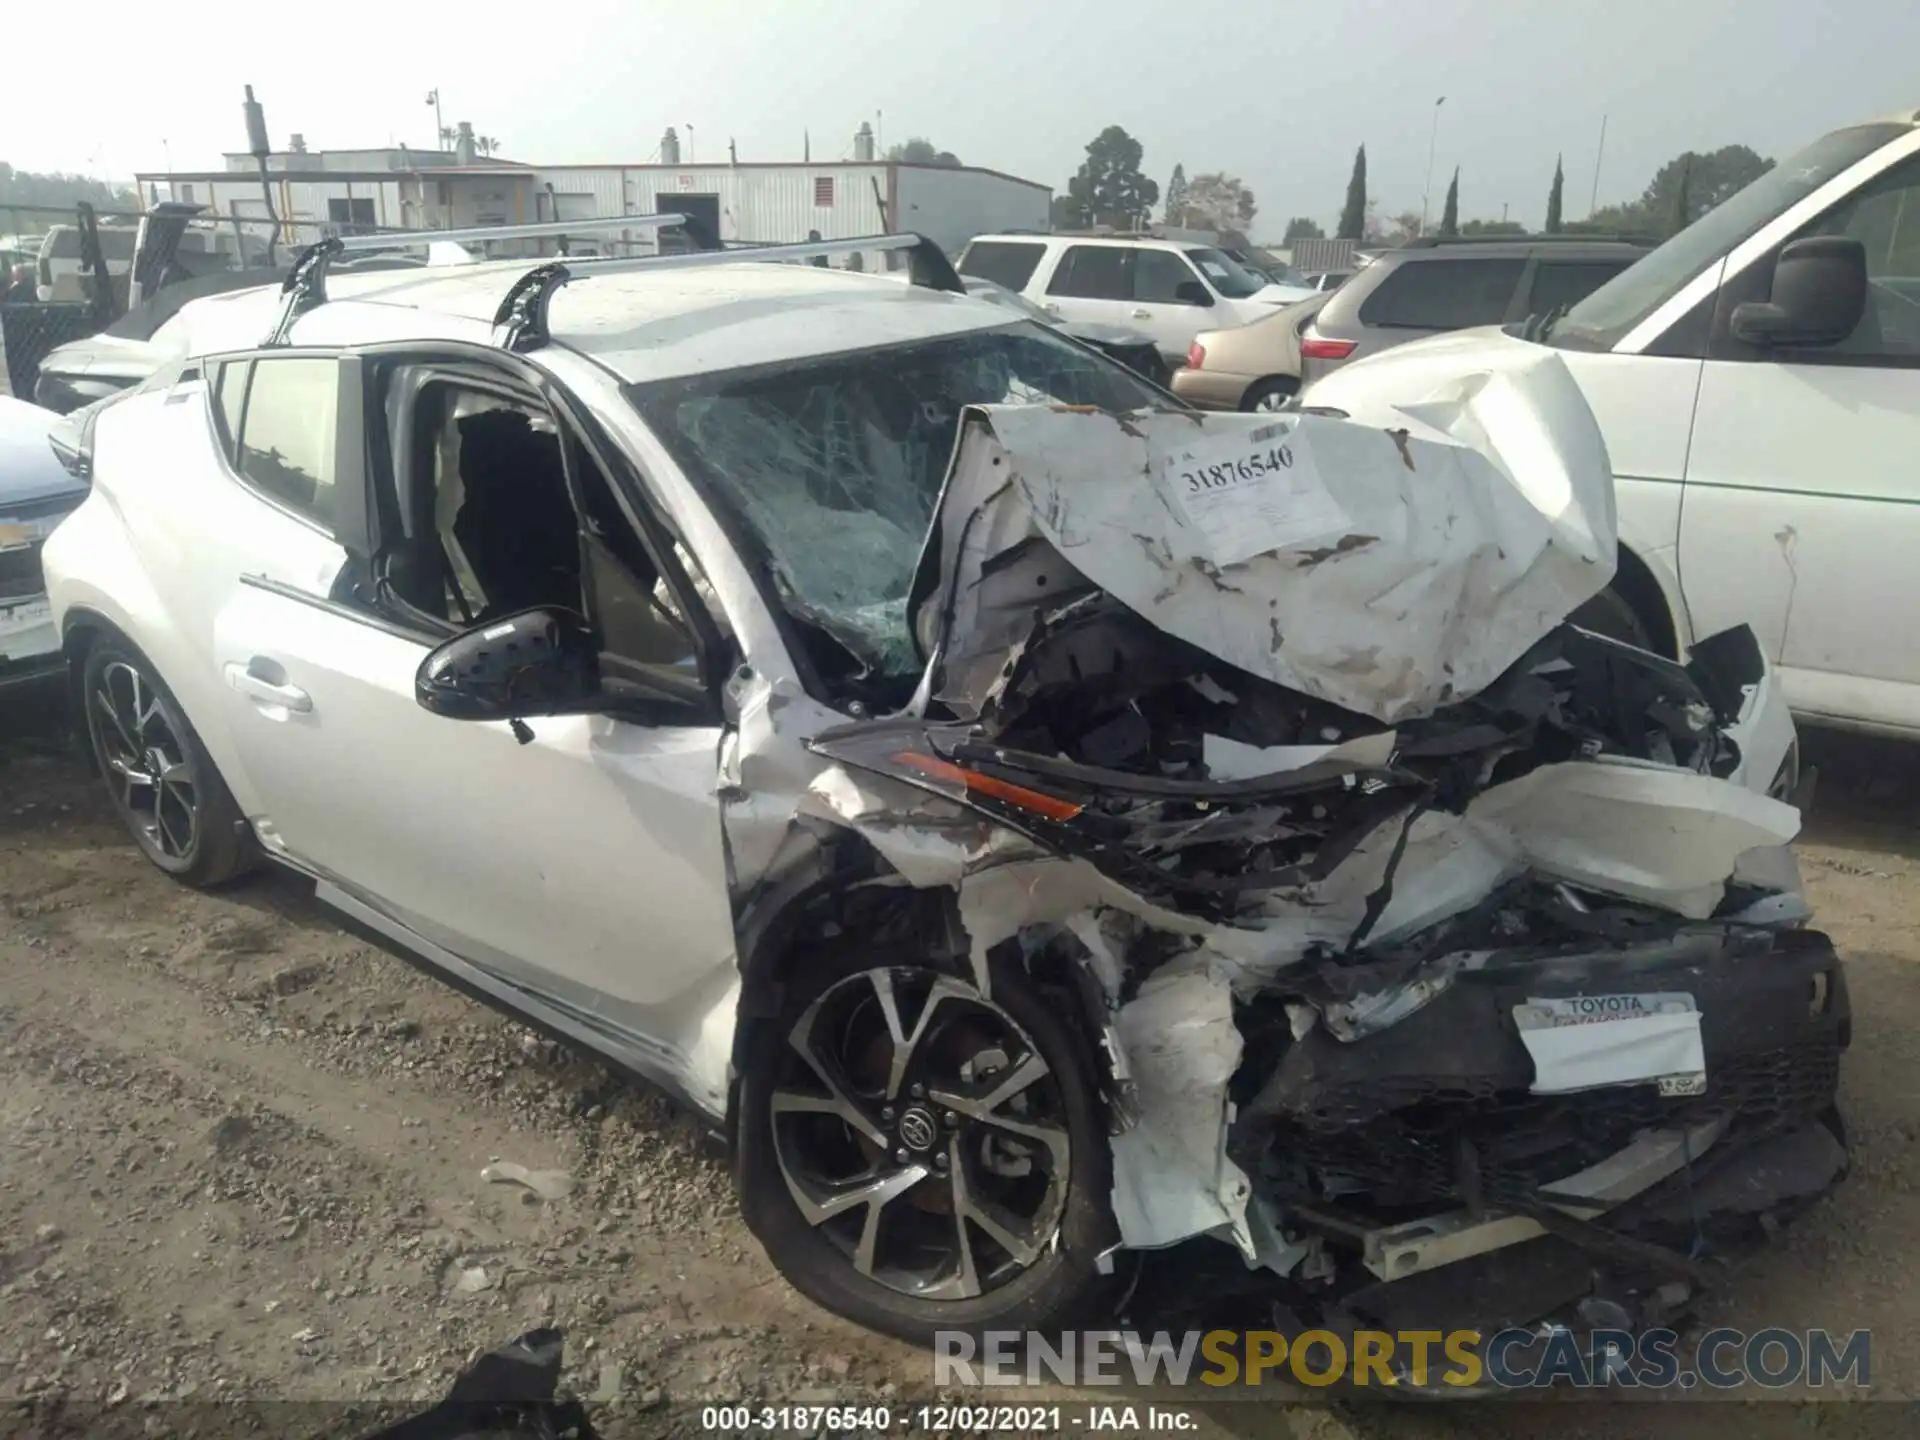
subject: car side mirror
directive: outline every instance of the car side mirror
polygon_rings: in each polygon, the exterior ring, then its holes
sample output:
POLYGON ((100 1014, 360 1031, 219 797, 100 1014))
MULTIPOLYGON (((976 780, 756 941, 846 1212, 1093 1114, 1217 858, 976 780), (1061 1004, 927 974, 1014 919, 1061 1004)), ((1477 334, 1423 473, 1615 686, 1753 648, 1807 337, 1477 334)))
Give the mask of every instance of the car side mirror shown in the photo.
POLYGON ((1735 338, 1754 345, 1801 347, 1837 344, 1852 334, 1864 317, 1867 291, 1866 257, 1862 242, 1841 235, 1800 239, 1784 246, 1776 262, 1769 300, 1751 301, 1736 306, 1730 318, 1730 329, 1735 338))
POLYGON ((431 650, 416 671, 416 701, 426 710, 449 719, 493 721, 598 711, 602 704, 597 647, 586 619, 570 611, 532 608, 462 632, 431 650))
POLYGON ((1174 295, 1177 302, 1188 305, 1204 307, 1212 307, 1215 302, 1211 291, 1201 282, 1195 280, 1181 281, 1176 287, 1174 295))

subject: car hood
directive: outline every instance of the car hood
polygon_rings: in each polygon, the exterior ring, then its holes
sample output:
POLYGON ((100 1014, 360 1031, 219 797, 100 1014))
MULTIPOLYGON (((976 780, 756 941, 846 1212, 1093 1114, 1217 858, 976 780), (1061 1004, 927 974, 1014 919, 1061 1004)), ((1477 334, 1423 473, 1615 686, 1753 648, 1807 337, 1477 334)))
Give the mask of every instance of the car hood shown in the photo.
POLYGON ((42 360, 38 369, 64 376, 121 379, 136 382, 145 378, 178 353, 175 347, 101 333, 66 343, 50 351, 42 360))
POLYGON ((1616 520, 1607 454, 1591 413, 1559 357, 1538 347, 1514 347, 1479 369, 1425 388, 1418 401, 1366 422, 1297 415, 1064 413, 1043 407, 995 407, 968 412, 910 598, 916 642, 937 664, 936 698, 967 711, 981 708, 1033 618, 1030 568, 1056 566, 1072 573, 1040 580, 1056 594, 1073 582, 1099 587, 1162 631, 1261 678, 1389 723, 1479 692, 1612 577, 1616 520), (1014 557, 1047 555, 1024 567, 1014 557))
POLYGON ((1129 347, 1154 345, 1153 337, 1144 332, 1123 327, 1096 323, 1069 322, 1056 326, 1062 333, 1081 341, 1099 346, 1129 347))
POLYGON ((1272 283, 1255 292, 1250 298, 1268 304, 1290 305, 1320 293, 1307 287, 1272 283))
POLYGON ((0 517, 11 507, 30 504, 85 491, 86 485, 63 468, 49 444, 49 434, 60 418, 47 409, 14 399, 0 397, 0 517))

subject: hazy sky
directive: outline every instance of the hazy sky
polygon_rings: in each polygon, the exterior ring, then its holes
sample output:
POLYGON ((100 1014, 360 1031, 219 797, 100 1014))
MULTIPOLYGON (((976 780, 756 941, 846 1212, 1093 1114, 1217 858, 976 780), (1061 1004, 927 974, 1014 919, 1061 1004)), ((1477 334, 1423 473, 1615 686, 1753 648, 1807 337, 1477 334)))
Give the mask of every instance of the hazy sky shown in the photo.
POLYGON ((921 133, 965 160, 1063 188, 1096 131, 1117 122, 1144 144, 1146 171, 1164 186, 1173 165, 1239 174, 1259 198, 1255 236, 1274 238, 1295 212, 1333 221, 1357 144, 1367 143, 1373 192, 1387 213, 1420 208, 1436 97, 1441 95, 1432 206, 1459 164, 1463 215, 1540 222, 1556 152, 1566 154, 1568 217, 1586 212, 1603 114, 1608 118, 1600 203, 1636 196, 1661 162, 1681 151, 1743 142, 1776 157, 1836 125, 1920 105, 1920 5, 1890 0, 1205 0, 582 0, 202 3, 161 12, 148 0, 91 0, 29 64, 17 25, 0 100, 0 157, 18 167, 107 173, 217 167, 222 150, 243 148, 242 85, 254 84, 277 146, 298 130, 311 148, 433 144, 428 89, 439 86, 446 121, 470 120, 512 159, 540 162, 644 162, 669 123, 692 136, 695 159, 720 159, 731 136, 743 159, 799 159, 805 129, 817 160, 847 154, 856 126, 879 111, 886 144, 921 133))

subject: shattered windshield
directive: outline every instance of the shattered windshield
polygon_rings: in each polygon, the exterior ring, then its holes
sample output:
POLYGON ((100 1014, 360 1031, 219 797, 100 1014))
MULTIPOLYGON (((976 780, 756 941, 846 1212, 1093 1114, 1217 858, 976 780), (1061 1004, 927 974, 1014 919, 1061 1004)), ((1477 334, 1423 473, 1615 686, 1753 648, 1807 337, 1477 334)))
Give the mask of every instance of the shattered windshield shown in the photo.
POLYGON ((952 452, 961 410, 975 404, 1060 403, 1129 412, 1167 403, 1123 367, 1033 324, 1022 323, 912 345, 627 387, 631 400, 696 484, 744 527, 750 561, 765 560, 786 612, 829 636, 852 655, 867 680, 898 680, 917 676, 920 667, 906 613, 909 587, 952 452))

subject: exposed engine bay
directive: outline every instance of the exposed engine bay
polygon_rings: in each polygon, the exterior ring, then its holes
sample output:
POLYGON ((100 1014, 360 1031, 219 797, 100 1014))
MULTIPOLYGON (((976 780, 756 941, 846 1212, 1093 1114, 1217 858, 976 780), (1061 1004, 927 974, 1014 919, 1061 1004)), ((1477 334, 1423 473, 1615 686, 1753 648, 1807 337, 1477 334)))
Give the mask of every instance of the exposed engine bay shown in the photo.
POLYGON ((1013 406, 968 411, 908 608, 926 676, 904 714, 821 727, 798 753, 781 739, 811 702, 747 687, 726 781, 736 795, 800 792, 791 830, 742 801, 727 822, 742 885, 770 886, 838 830, 852 829, 887 862, 889 885, 950 893, 983 991, 996 951, 1081 973, 1105 1059, 1118 1245, 1149 1250, 1211 1235, 1237 1250, 1245 1278, 1321 1324, 1499 1328, 1567 1312, 1653 1324, 1711 1283, 1717 1264, 1842 1177, 1848 1154, 1833 1102, 1849 1025, 1843 971, 1801 897, 1794 859, 1794 731, 1755 638, 1744 627, 1704 639, 1678 663, 1566 623, 1612 577, 1612 473, 1593 419, 1558 359, 1536 352, 1379 415, 1133 415, 1013 406))

